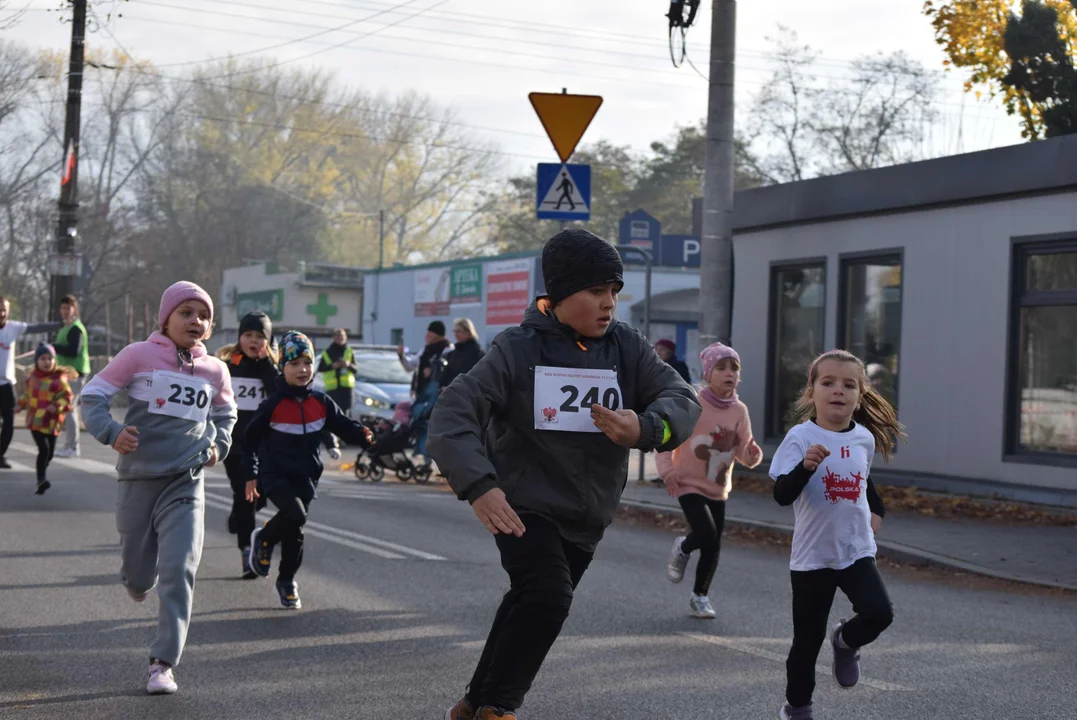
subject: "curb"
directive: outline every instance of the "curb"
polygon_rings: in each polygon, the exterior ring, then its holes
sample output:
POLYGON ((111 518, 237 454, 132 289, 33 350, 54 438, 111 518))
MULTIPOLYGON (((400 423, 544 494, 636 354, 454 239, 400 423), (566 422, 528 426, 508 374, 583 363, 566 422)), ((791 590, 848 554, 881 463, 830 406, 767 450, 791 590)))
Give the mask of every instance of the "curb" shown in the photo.
MULTIPOLYGON (((890 540, 876 539, 878 555, 895 561, 935 566, 1004 581, 1050 589, 1077 592, 1077 586, 1053 581, 1019 576, 990 569, 952 557, 910 546, 890 540)), ((791 536, 794 531, 792 526, 730 515, 726 514, 725 522, 749 527, 774 531, 791 536)), ((620 504, 625 506, 657 513, 681 516, 681 509, 648 502, 622 499, 620 504)))

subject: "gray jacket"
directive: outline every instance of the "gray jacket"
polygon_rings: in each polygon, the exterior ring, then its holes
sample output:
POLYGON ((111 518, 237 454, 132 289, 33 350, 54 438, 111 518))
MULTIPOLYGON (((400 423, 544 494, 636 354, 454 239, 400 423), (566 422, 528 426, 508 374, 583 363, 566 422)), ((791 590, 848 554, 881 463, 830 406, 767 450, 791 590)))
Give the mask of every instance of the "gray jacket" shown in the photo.
MULTIPOLYGON (((673 450, 688 438, 701 411, 694 392, 635 329, 615 320, 602 338, 583 338, 532 303, 521 326, 508 329, 497 336, 483 359, 467 374, 458 376, 441 394, 430 419, 428 450, 458 497, 472 502, 493 487, 501 487, 515 511, 540 515, 556 523, 564 539, 592 551, 613 519, 627 476, 630 449, 616 445, 602 433, 536 430, 535 366, 616 371, 622 408, 638 412, 642 432, 637 448, 644 450, 673 450)), ((588 412, 585 403, 578 403, 576 412, 588 412)))

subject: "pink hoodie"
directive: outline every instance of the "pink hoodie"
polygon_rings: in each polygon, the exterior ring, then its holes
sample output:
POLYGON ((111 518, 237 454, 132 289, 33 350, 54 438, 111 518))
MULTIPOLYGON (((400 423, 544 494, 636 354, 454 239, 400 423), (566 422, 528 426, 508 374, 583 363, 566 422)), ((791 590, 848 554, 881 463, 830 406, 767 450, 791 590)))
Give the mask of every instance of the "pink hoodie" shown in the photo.
POLYGON ((656 461, 660 477, 666 479, 670 494, 676 497, 694 492, 712 500, 727 500, 731 489, 733 465, 736 460, 750 469, 762 462, 762 453, 754 443, 747 406, 738 400, 731 407, 719 408, 701 396, 702 413, 688 441, 671 452, 657 454, 656 461), (753 446, 757 452, 754 458, 749 455, 753 446), (671 479, 670 472, 675 471, 671 479))

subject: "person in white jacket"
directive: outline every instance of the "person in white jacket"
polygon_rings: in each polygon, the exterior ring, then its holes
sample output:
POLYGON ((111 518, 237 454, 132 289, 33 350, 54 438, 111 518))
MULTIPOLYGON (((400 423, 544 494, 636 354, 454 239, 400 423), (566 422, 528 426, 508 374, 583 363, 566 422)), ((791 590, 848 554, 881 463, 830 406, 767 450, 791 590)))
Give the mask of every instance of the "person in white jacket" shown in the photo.
POLYGON ((26 333, 52 332, 63 325, 59 323, 49 323, 29 324, 21 321, 9 320, 10 304, 8 300, 0 295, 0 368, 2 372, 0 379, 0 422, 3 426, 0 430, 0 469, 10 469, 11 465, 6 459, 6 453, 12 440, 14 431, 14 417, 16 401, 15 392, 16 379, 15 372, 15 353, 17 340, 26 333))

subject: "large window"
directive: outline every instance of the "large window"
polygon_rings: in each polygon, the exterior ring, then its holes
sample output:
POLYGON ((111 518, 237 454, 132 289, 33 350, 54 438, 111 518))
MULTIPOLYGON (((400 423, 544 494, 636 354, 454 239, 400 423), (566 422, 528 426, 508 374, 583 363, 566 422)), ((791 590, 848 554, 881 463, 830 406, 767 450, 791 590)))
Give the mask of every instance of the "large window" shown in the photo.
POLYGON ((1015 244, 1013 268, 1013 294, 1011 322, 1007 449, 1010 454, 1020 455, 1022 460, 1039 459, 1048 462, 1077 463, 1077 237, 1065 241, 1022 243, 1015 244))
POLYGON ((817 260, 799 264, 773 267, 771 277, 770 322, 770 349, 766 431, 767 437, 779 437, 788 429, 787 415, 790 409, 805 387, 809 365, 824 349, 825 301, 825 260, 817 260))
POLYGON ((902 306, 902 263, 900 254, 875 254, 867 255, 844 256, 841 261, 840 310, 838 326, 838 346, 851 352, 864 361, 869 379, 878 391, 896 408, 899 354, 900 350, 902 306))

